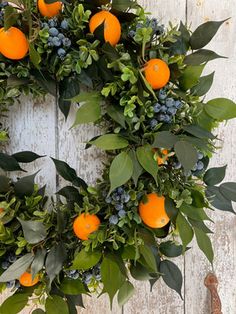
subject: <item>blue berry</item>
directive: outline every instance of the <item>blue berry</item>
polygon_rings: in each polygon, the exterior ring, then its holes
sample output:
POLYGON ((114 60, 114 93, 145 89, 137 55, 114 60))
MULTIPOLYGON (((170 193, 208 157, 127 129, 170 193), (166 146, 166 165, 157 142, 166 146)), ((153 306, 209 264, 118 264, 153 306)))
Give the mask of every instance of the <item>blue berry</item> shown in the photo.
POLYGON ((175 104, 175 100, 174 102, 173 98, 167 98, 166 101, 166 106, 169 107, 173 107, 175 104))
POLYGON ((182 105, 181 101, 177 100, 176 102, 175 100, 175 106, 178 110, 179 109, 183 106, 182 105))
POLYGON ((203 162, 202 161, 198 161, 197 166, 197 170, 199 171, 203 170, 204 166, 203 162))
POLYGON ((60 58, 64 58, 66 54, 66 52, 63 48, 59 48, 57 52, 57 53, 60 58))
POLYGON ((158 114, 158 120, 162 122, 165 120, 165 114, 158 114))
POLYGON ((8 257, 8 261, 11 263, 14 263, 17 259, 16 255, 14 253, 10 253, 8 257))
POLYGON ((167 95, 165 91, 165 89, 164 91, 163 89, 159 91, 159 99, 162 100, 166 99, 167 95))
POLYGON ((122 195, 121 200, 123 203, 128 203, 130 200, 130 195, 127 193, 126 193, 122 195))
POLYGON ((54 37, 58 36, 59 32, 58 29, 57 29, 54 27, 53 27, 49 29, 49 34, 54 37))
POLYGON ((111 217, 110 215, 109 222, 111 225, 116 225, 118 222, 119 221, 118 216, 114 215, 112 215, 111 217))
POLYGON ((169 107, 171 108, 168 108, 167 113, 172 114, 170 115, 175 115, 177 111, 177 109, 173 107, 169 107))
POLYGON ((171 117, 169 115, 165 115, 165 117, 163 121, 166 123, 170 123, 171 121, 171 117))
POLYGON ((42 24, 42 28, 50 29, 49 28, 49 27, 48 23, 44 22, 42 24))
POLYGON ((122 209, 118 212, 118 216, 121 218, 126 216, 126 211, 123 209, 122 209))
POLYGON ((116 210, 119 211, 123 209, 124 207, 124 205, 122 204, 116 204, 115 207, 116 210))
POLYGON ((160 35, 164 33, 164 25, 160 25, 158 26, 157 26, 155 31, 156 35, 160 35))
POLYGON ((162 107, 161 105, 160 112, 162 113, 166 113, 167 111, 167 107, 163 105, 162 107))
POLYGON ((134 38, 136 33, 134 30, 130 30, 128 34, 129 37, 134 38))
POLYGON ((65 35, 61 33, 59 33, 57 37, 62 40, 65 38, 65 35))
POLYGON ((153 108, 155 113, 158 113, 160 111, 161 105, 158 103, 156 103, 153 108))
POLYGON ((5 1, 1 3, 0 4, 0 8, 3 8, 9 5, 7 1, 6 3, 5 1))
POLYGON ((106 198, 105 201, 108 205, 109 204, 113 201, 112 200, 110 196, 106 198))
POLYGON ((156 119, 152 119, 150 122, 150 125, 152 129, 153 129, 157 126, 158 122, 156 119))
POLYGON ((10 265, 11 264, 7 261, 3 261, 1 265, 2 269, 4 270, 8 269, 8 268, 10 265))
POLYGON ((197 171, 197 162, 192 169, 193 172, 197 171))
POLYGON ((119 194, 115 193, 113 193, 112 198, 113 200, 117 202, 120 201, 120 197, 121 198, 119 194))
POLYGON ((61 40, 57 37, 53 37, 52 42, 53 45, 57 47, 59 47, 61 44, 61 40))
POLYGON ((62 41, 63 46, 68 47, 72 46, 71 45, 71 40, 68 38, 63 38, 62 41))
POLYGON ((84 276, 84 283, 87 285, 91 283, 93 277, 91 273, 85 273, 84 276))
POLYGON ((156 18, 152 18, 154 19, 151 19, 149 23, 149 27, 150 27, 154 30, 156 30, 158 23, 158 22, 156 18))
POLYGON ((199 160, 203 159, 204 156, 202 152, 198 152, 198 158, 199 160))
POLYGON ((122 187, 118 187, 116 190, 117 194, 122 195, 124 193, 124 189, 122 187))
POLYGON ((139 29, 143 27, 143 24, 139 23, 138 24, 137 22, 136 29, 139 29))
POLYGON ((51 27, 56 27, 57 25, 57 20, 55 19, 49 19, 48 21, 48 25, 51 27))
POLYGON ((67 30, 69 26, 68 21, 64 19, 61 23, 61 28, 67 30))
POLYGON ((6 287, 9 288, 9 289, 14 287, 15 285, 15 280, 10 280, 12 281, 9 281, 6 283, 6 287))
POLYGON ((180 169, 182 166, 180 162, 174 162, 173 165, 175 169, 180 169))

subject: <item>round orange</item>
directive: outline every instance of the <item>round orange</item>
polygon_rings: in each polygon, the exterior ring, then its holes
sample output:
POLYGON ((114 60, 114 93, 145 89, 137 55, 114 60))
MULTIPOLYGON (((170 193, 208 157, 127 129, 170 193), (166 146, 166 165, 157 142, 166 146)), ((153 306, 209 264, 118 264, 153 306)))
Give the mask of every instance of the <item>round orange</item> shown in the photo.
POLYGON ((39 277, 37 274, 33 280, 32 277, 31 273, 27 272, 26 272, 24 273, 23 273, 19 279, 19 281, 22 286, 29 287, 36 285, 39 281, 39 277))
POLYGON ((114 46, 119 42, 121 35, 121 26, 119 21, 116 16, 111 13, 107 11, 104 10, 97 13, 91 17, 89 24, 90 32, 93 33, 97 28, 100 25, 104 22, 104 37, 105 41, 110 43, 113 47, 114 46))
POLYGON ((89 235, 95 231, 98 230, 100 224, 100 220, 99 219, 95 214, 91 215, 92 214, 86 214, 84 213, 80 215, 74 220, 73 227, 74 232, 79 239, 84 240, 88 240, 89 235))
POLYGON ((15 60, 19 60, 25 57, 28 52, 29 48, 29 45, 26 37, 24 33, 19 29, 15 27, 10 27, 6 32, 2 27, 0 30, 0 53, 4 56, 9 59, 15 60))
POLYGON ((144 71, 146 79, 154 90, 163 88, 169 81, 170 77, 170 70, 168 66, 163 60, 159 59, 152 59, 146 63, 144 69, 144 71))
POLYGON ((167 149, 163 149, 162 148, 161 153, 163 156, 163 157, 158 156, 157 159, 158 166, 159 165, 165 164, 164 163, 167 158, 164 156, 168 155, 168 150, 167 149))
POLYGON ((62 6, 62 2, 58 1, 51 4, 46 4, 44 0, 38 0, 38 8, 42 16, 46 17, 51 18, 59 14, 61 10, 62 6))
POLYGON ((170 220, 166 212, 165 207, 165 197, 161 196, 159 196, 155 193, 151 193, 147 195, 147 202, 145 203, 141 202, 139 205, 139 213, 142 220, 146 225, 152 228, 161 228, 165 226, 170 220))

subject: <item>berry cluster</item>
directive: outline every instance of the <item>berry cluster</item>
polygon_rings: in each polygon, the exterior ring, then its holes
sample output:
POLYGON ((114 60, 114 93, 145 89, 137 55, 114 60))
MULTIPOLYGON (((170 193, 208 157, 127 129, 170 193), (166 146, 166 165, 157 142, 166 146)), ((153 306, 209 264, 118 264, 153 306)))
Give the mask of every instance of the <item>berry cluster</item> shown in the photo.
POLYGON ((153 130, 159 122, 170 123, 171 123, 173 118, 176 114, 177 110, 181 108, 183 104, 179 101, 167 96, 166 92, 164 90, 160 90, 159 95, 158 94, 159 101, 153 105, 154 116, 155 117, 150 120, 150 126, 153 130))
POLYGON ((122 187, 118 187, 111 195, 112 196, 107 197, 105 200, 107 204, 111 204, 113 205, 117 212, 117 214, 110 216, 109 221, 110 224, 112 225, 116 225, 119 221, 119 219, 124 217, 126 216, 125 205, 126 204, 130 201, 130 196, 128 192, 122 187))
MULTIPOLYGON (((9 253, 2 262, 1 264, 1 268, 4 270, 8 269, 11 265, 12 264, 17 260, 17 256, 13 253, 9 253)), ((10 289, 13 288, 19 288, 20 286, 20 284, 18 280, 11 280, 13 281, 9 281, 6 283, 6 287, 10 289)))
POLYGON ((145 22, 140 22, 136 24, 136 29, 131 29, 128 34, 129 37, 134 38, 138 29, 145 28, 152 28, 153 32, 153 35, 159 36, 163 34, 164 32, 164 26, 159 24, 158 20, 156 18, 152 18, 152 19, 147 18, 145 22))
POLYGON ((8 2, 1 2, 0 5, 0 26, 2 27, 4 24, 4 9, 7 5, 8 7, 8 2))
POLYGON ((66 51, 71 45, 71 40, 64 35, 63 31, 67 30, 69 26, 68 22, 66 19, 62 20, 59 24, 58 19, 54 18, 53 19, 49 19, 48 22, 46 22, 42 23, 42 28, 44 29, 48 29, 49 37, 48 36, 48 41, 47 43, 49 47, 53 47, 57 48, 57 55, 62 59, 64 59, 66 55, 67 51, 66 51))
POLYGON ((75 280, 76 279, 80 278, 82 275, 82 281, 87 285, 91 284, 94 281, 101 281, 101 268, 100 264, 98 264, 90 270, 85 272, 81 275, 79 271, 77 270, 72 270, 66 271, 66 273, 67 277, 68 277, 75 280))

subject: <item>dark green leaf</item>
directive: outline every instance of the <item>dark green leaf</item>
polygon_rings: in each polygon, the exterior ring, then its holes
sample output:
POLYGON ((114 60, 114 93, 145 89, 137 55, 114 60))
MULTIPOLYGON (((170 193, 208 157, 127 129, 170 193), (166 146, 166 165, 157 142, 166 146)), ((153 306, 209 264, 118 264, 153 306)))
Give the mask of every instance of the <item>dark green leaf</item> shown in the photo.
POLYGON ((206 192, 206 196, 208 199, 212 206, 223 211, 228 211, 234 213, 235 213, 232 206, 232 202, 228 199, 224 197, 224 196, 220 191, 219 187, 213 186, 208 186, 206 192))
POLYGON ((188 244, 192 241, 193 237, 193 231, 189 223, 181 213, 179 211, 177 218, 176 223, 183 246, 183 252, 184 252, 188 244))
POLYGON ((82 279, 74 279, 64 278, 60 286, 60 290, 64 293, 70 295, 86 294, 87 292, 84 285, 81 280, 82 279))
POLYGON ((74 206, 74 203, 78 203, 76 204, 82 205, 83 197, 75 187, 71 186, 66 186, 58 191, 57 194, 62 196, 66 198, 67 202, 73 206, 74 206))
POLYGON ((47 256, 46 261, 46 265, 45 263, 46 268, 46 272, 49 277, 50 281, 50 285, 51 284, 54 278, 59 274, 62 269, 62 268, 67 256, 67 251, 66 253, 65 245, 62 243, 58 243, 60 244, 55 244, 51 249, 47 256))
POLYGON ((142 147, 138 147, 136 152, 138 160, 141 165, 144 169, 146 171, 153 176, 154 179, 157 185, 157 180, 158 166, 157 162, 154 158, 154 154, 151 146, 147 144, 148 145, 146 145, 142 147))
POLYGON ((145 263, 148 267, 149 270, 150 268, 150 272, 152 272, 156 273, 157 271, 157 267, 155 258, 153 253, 149 246, 145 245, 141 246, 140 247, 140 253, 143 258, 144 258, 145 262, 145 263))
POLYGON ((129 153, 129 157, 130 157, 133 163, 133 173, 132 178, 134 182, 135 186, 137 186, 138 180, 143 171, 143 169, 139 162, 137 158, 136 153, 134 150, 131 150, 129 153))
POLYGON ((37 173, 34 174, 29 176, 27 176, 22 178, 17 181, 14 186, 14 190, 17 196, 20 198, 24 199, 26 195, 27 196, 31 196, 33 194, 34 190, 34 180, 37 173))
POLYGON ((15 158, 4 153, 0 153, 0 168, 1 168, 6 171, 24 171, 20 166, 15 158))
POLYGON ((197 208, 190 205, 184 203, 180 208, 180 211, 186 215, 188 217, 195 220, 201 220, 199 221, 206 220, 212 221, 207 215, 204 210, 205 209, 199 208, 197 208))
POLYGON ((219 184, 224 179, 226 171, 226 167, 228 166, 225 166, 221 167, 217 167, 208 169, 204 176, 203 180, 207 185, 212 186, 219 184))
POLYGON ((130 8, 137 8, 138 6, 136 1, 132 0, 113 0, 112 3, 112 8, 116 10, 123 11, 125 11, 130 8))
POLYGON ((152 278, 150 275, 150 273, 144 266, 137 262, 134 266, 133 263, 130 268, 130 272, 133 278, 140 281, 146 281, 152 278))
POLYGON ((31 273, 33 278, 37 275, 39 271, 41 271, 44 265, 46 254, 46 250, 43 248, 38 248, 35 255, 34 259, 31 266, 31 273))
POLYGON ((41 309, 36 309, 31 313, 34 314, 47 314, 41 309))
POLYGON ((165 198, 165 209, 168 216, 172 221, 175 221, 176 218, 178 213, 178 209, 176 208, 175 204, 172 199, 171 200, 168 196, 166 197, 165 198))
POLYGON ((195 136, 196 137, 203 139, 206 138, 206 139, 211 138, 209 139, 214 139, 215 137, 212 133, 202 128, 198 125, 188 125, 183 128, 184 130, 185 131, 190 134, 195 136))
POLYGON ((198 84, 199 80, 205 65, 200 65, 198 66, 187 66, 179 79, 180 87, 183 91, 186 91, 198 84))
POLYGON ((120 186, 124 184, 132 177, 133 171, 133 164, 131 159, 127 153, 126 152, 122 152, 117 156, 112 161, 109 173, 109 177, 111 185, 109 192, 109 194, 115 189, 120 186))
POLYGON ((33 43, 31 41, 29 44, 29 53, 30 59, 33 64, 35 67, 35 68, 39 69, 39 65, 41 61, 41 57, 37 50, 35 48, 33 43))
POLYGON ((70 269, 82 270, 86 270, 91 268, 96 265, 97 265, 101 258, 102 254, 100 251, 92 251, 88 252, 83 249, 76 255, 73 261, 73 263, 70 269))
POLYGON ((170 288, 174 290, 180 295, 181 299, 183 299, 182 296, 181 292, 182 286, 183 281, 181 272, 177 266, 172 262, 167 260, 163 260, 160 264, 160 271, 162 275, 162 277, 164 281, 170 288))
POLYGON ((195 49, 200 49, 207 45, 212 39, 215 35, 219 28, 227 19, 226 20, 220 21, 209 21, 199 26, 193 33, 190 39, 190 44, 192 49, 197 50, 195 49))
POLYGON ((39 158, 45 157, 46 156, 41 156, 33 152, 29 151, 21 151, 23 152, 19 152, 12 155, 12 157, 18 161, 18 162, 23 163, 29 163, 34 161, 39 158))
POLYGON ((185 57, 184 62, 185 64, 192 65, 199 65, 203 63, 208 62, 215 59, 220 58, 226 58, 224 57, 219 55, 213 51, 205 49, 201 49, 185 57))
POLYGON ((200 77, 199 80, 198 84, 191 89, 191 94, 195 96, 202 96, 206 94, 207 94, 211 87, 213 83, 215 71, 210 74, 205 76, 200 77))
POLYGON ((236 104, 232 101, 228 99, 224 98, 218 98, 208 101, 204 108, 208 115, 209 115, 213 118, 219 121, 227 120, 232 119, 236 117, 236 104))
POLYGON ((170 132, 171 131, 163 131, 155 134, 154 138, 154 142, 153 142, 152 146, 156 148, 163 148, 170 149, 175 145, 178 140, 178 137, 170 132))
POLYGON ((51 76, 48 72, 44 72, 34 69, 36 70, 32 70, 31 73, 32 74, 34 78, 41 87, 46 91, 52 95, 56 97, 57 97, 57 84, 56 82, 51 76))
POLYGON ((40 242, 46 238, 47 234, 46 228, 43 223, 44 222, 38 221, 33 221, 31 220, 25 221, 19 218, 17 218, 21 224, 23 229, 24 236, 27 242, 31 244, 36 244, 40 242))
POLYGON ((115 61, 120 58, 120 54, 119 53, 116 49, 115 47, 111 46, 112 45, 108 42, 107 42, 102 46, 102 50, 103 52, 109 60, 111 62, 115 61))
POLYGON ((9 5, 5 7, 4 14, 4 28, 6 32, 11 26, 13 26, 15 24, 19 15, 17 12, 17 10, 12 6, 9 5))
POLYGON ((126 128, 125 117, 122 110, 117 106, 109 105, 108 109, 107 107, 107 112, 110 117, 116 122, 121 125, 125 130, 126 128))
POLYGON ((57 295, 52 295, 46 299, 45 307, 46 311, 47 314, 69 314, 68 306, 66 302, 65 302, 63 298, 57 295))
POLYGON ((234 182, 229 182, 221 184, 219 188, 220 190, 220 191, 224 197, 232 201, 236 202, 236 183, 234 182))
POLYGON ((106 150, 110 150, 121 149, 126 147, 130 144, 129 143, 126 139, 122 137, 118 134, 105 134, 92 141, 90 141, 90 144, 92 144, 101 149, 106 150))
POLYGON ((133 295, 135 291, 134 287, 131 282, 127 281, 125 281, 119 290, 118 295, 118 303, 121 308, 133 295))
POLYGON ((178 30, 181 34, 179 36, 175 36, 175 40, 176 40, 173 44, 172 42, 170 48, 169 46, 170 52, 171 54, 176 55, 185 55, 189 49, 190 34, 188 30, 185 25, 181 22, 180 25, 179 30, 178 30))
POLYGON ((166 241, 168 242, 162 242, 159 247, 160 252, 164 255, 168 257, 177 257, 181 255, 182 255, 183 249, 182 245, 178 245, 171 241, 166 241))
POLYGON ((1 176, 0 174, 0 193, 4 193, 9 191, 10 187, 10 179, 4 176, 1 176))
POLYGON ((18 313, 25 308, 28 302, 29 294, 25 293, 18 293, 9 297, 1 304, 0 311, 1 314, 16 314, 18 313))
POLYGON ((214 255, 211 242, 209 237, 203 231, 199 229, 194 227, 194 230, 197 242, 199 247, 211 263, 213 262, 214 256, 214 255))
POLYGON ((34 258, 34 255, 31 253, 27 253, 27 254, 23 256, 20 258, 9 267, 0 277, 0 282, 5 282, 17 279, 29 268, 34 258))
POLYGON ((193 220, 190 218, 188 219, 192 226, 202 230, 205 233, 213 233, 204 223, 203 221, 199 221, 193 220))
POLYGON ((193 146, 192 144, 187 142, 188 141, 179 141, 175 144, 174 149, 175 151, 178 159, 182 166, 184 167, 185 171, 190 171, 198 161, 198 156, 197 151, 193 146))
POLYGON ((64 80, 59 83, 59 99, 58 101, 59 107, 62 113, 64 114, 65 118, 67 118, 70 110, 71 105, 71 101, 70 100, 68 100, 74 97, 80 93, 80 82, 78 77, 72 77, 74 76, 66 78, 64 80))
POLYGON ((79 313, 77 311, 77 306, 83 307, 84 308, 82 296, 80 295, 66 295, 66 297, 67 301, 66 299, 68 305, 69 311, 70 314, 75 314, 79 313))

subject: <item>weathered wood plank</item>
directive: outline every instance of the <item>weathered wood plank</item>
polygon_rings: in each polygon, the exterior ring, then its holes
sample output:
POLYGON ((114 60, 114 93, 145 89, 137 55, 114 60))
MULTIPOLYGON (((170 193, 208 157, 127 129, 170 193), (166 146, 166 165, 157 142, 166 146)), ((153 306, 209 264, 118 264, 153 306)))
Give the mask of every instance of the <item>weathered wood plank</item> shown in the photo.
MULTIPOLYGON (((236 260, 235 249, 236 251, 236 233, 235 229, 236 217, 229 213, 224 213, 217 210, 211 216, 214 218, 215 224, 213 228, 214 232, 212 239, 215 252, 215 257, 214 268, 219 281, 219 293, 222 303, 222 313, 227 314, 236 313, 236 280, 235 276, 236 260)), ((236 100, 235 92, 236 84, 235 74, 236 68, 236 62, 235 57, 236 53, 235 36, 236 25, 235 18, 226 22, 212 42, 207 46, 222 55, 228 56, 229 60, 220 59, 210 63, 207 67, 207 74, 215 70, 215 81, 208 98, 221 97, 227 97, 236 100)), ((203 283, 204 279, 211 267, 195 245, 193 249, 186 254, 185 263, 185 313, 192 314, 200 313, 205 314, 210 313, 210 302, 209 295, 203 283)), ((192 28, 196 27, 201 23, 208 20, 222 20, 231 16, 235 8, 235 0, 221 1, 213 0, 209 1, 199 0, 188 0, 188 21, 192 23, 192 28)), ((236 121, 231 121, 226 125, 221 125, 217 133, 222 141, 218 143, 222 147, 212 161, 212 165, 221 166, 227 163, 228 165, 227 181, 235 181, 236 177, 235 162, 236 153, 235 155, 236 142, 235 137, 236 125, 236 121)))

